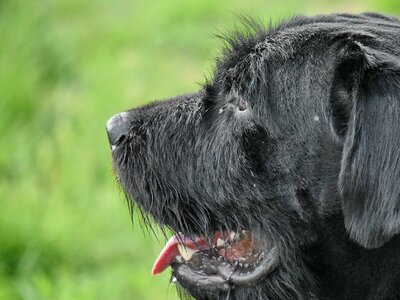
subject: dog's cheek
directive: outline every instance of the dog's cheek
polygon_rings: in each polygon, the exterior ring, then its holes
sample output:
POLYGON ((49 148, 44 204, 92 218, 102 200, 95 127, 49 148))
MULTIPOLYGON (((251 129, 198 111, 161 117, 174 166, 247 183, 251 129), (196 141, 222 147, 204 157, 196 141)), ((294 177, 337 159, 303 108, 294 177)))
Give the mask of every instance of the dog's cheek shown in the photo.
POLYGON ((278 147, 278 140, 271 137, 271 136, 266 129, 260 126, 256 126, 248 130, 244 131, 242 138, 242 147, 244 155, 249 163, 250 168, 255 172, 260 175, 267 175, 266 173, 273 172, 277 170, 273 159, 274 155, 277 151, 278 147))

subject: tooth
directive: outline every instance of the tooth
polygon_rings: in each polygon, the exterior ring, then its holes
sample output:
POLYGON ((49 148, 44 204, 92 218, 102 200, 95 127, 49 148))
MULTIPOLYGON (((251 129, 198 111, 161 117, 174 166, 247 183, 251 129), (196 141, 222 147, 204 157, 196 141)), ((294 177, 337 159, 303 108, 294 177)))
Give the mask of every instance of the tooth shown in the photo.
POLYGON ((173 276, 171 280, 172 285, 173 284, 176 284, 177 280, 177 278, 173 276))
POLYGON ((190 247, 187 247, 183 244, 177 244, 179 252, 180 253, 182 257, 185 261, 189 261, 192 257, 194 253, 198 252, 199 250, 188 248, 190 247))
POLYGON ((234 240, 236 234, 233 230, 230 234, 230 239, 233 240, 234 240))
POLYGON ((263 252, 259 255, 258 260, 259 261, 261 261, 264 257, 264 252, 263 252))
POLYGON ((224 240, 223 240, 220 238, 218 238, 216 242, 216 243, 217 248, 221 248, 224 247, 225 243, 224 240))

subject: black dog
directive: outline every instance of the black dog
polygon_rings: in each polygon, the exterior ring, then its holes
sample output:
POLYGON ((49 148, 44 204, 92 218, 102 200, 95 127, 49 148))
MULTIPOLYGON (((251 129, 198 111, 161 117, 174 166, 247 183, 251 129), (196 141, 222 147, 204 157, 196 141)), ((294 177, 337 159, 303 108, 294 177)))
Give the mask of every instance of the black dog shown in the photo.
POLYGON ((139 208, 159 224, 177 233, 168 243, 154 266, 153 273, 159 273, 171 264, 174 280, 197 299, 400 299, 400 145, 400 20, 376 14, 349 15, 342 14, 311 17, 298 17, 269 30, 254 26, 254 33, 236 34, 227 38, 229 45, 217 63, 213 79, 199 92, 150 105, 114 116, 107 125, 116 174, 128 197, 135 200, 139 208))

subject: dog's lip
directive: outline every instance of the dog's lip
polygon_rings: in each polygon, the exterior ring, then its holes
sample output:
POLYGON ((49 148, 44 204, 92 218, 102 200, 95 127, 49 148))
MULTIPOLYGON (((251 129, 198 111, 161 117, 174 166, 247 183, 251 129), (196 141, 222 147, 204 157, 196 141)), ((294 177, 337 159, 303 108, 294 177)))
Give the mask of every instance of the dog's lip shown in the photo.
POLYGON ((229 237, 227 232, 218 231, 214 235, 210 243, 203 237, 198 236, 194 238, 190 238, 182 234, 178 234, 171 237, 164 247, 156 260, 152 269, 152 275, 156 275, 163 272, 167 268, 172 265, 173 261, 180 255, 180 247, 182 251, 181 245, 184 245, 185 250, 188 251, 191 249, 195 251, 199 251, 206 250, 210 249, 210 245, 216 245, 219 243, 219 239, 223 238, 225 241, 229 237))
POLYGON ((244 230, 238 233, 227 230, 225 231, 217 231, 211 237, 207 239, 202 236, 197 236, 192 239, 182 234, 174 235, 167 243, 153 266, 152 272, 153 276, 160 273, 172 265, 174 276, 181 282, 190 282, 200 281, 204 283, 203 288, 207 290, 223 290, 223 286, 230 285, 249 285, 254 284, 274 270, 278 264, 279 258, 277 251, 277 247, 270 245, 262 245, 261 240, 254 239, 250 231, 244 230), (220 285, 221 280, 226 284, 220 285))
POLYGON ((240 268, 235 264, 230 263, 226 261, 218 261, 207 255, 203 255, 198 251, 194 256, 196 255, 195 262, 192 264, 193 259, 186 263, 182 263, 174 262, 172 266, 173 268, 173 274, 171 282, 175 283, 178 282, 185 287, 195 286, 196 288, 213 293, 218 292, 228 292, 235 287, 242 286, 249 286, 257 284, 264 278, 269 275, 277 268, 279 261, 278 249, 275 245, 258 263, 250 268, 240 268))

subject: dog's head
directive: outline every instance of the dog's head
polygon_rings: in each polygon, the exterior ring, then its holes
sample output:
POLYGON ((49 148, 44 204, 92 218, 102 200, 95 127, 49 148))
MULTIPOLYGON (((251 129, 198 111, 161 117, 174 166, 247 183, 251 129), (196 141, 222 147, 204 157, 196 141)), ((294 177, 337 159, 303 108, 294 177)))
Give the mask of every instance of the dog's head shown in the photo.
POLYGON ((318 276, 310 266, 317 255, 311 248, 328 237, 342 231, 342 239, 365 248, 381 247, 400 231, 400 62, 400 24, 398 20, 372 14, 356 15, 334 15, 294 19, 270 30, 256 29, 254 34, 238 35, 228 38, 230 45, 218 62, 214 76, 199 92, 156 103, 116 115, 107 124, 116 175, 129 199, 134 199, 140 209, 161 225, 178 233, 169 241, 152 271, 156 274, 172 264, 173 275, 186 290, 199 299, 225 299, 227 293, 239 299, 294 299, 311 298, 316 293, 315 284, 318 276), (329 231, 334 226, 335 233, 329 231))

